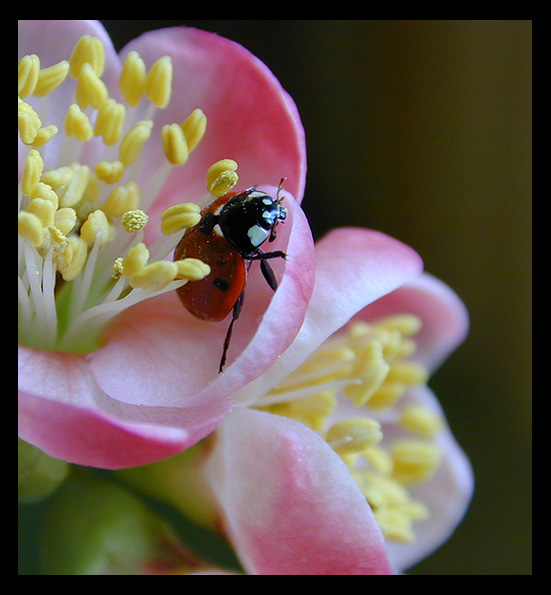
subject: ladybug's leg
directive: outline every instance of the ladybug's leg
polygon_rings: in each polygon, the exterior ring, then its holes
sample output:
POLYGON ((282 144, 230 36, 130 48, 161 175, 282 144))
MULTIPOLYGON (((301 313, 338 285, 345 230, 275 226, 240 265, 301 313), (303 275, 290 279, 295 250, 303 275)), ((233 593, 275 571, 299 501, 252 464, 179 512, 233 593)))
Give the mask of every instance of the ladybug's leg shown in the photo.
POLYGON ((244 299, 245 292, 244 289, 236 302, 233 308, 232 319, 228 328, 225 339, 224 343, 223 352, 219 367, 219 373, 222 373, 226 360, 227 352, 229 347, 234 323, 239 317, 241 312, 244 299))
POLYGON ((258 254, 250 258, 252 259, 261 261, 260 265, 262 273, 266 281, 271 288, 275 291, 278 285, 274 272, 272 268, 267 261, 268 259, 280 257, 282 258, 286 258, 286 254, 284 252, 280 251, 269 252, 265 253, 259 250, 258 249, 258 254))

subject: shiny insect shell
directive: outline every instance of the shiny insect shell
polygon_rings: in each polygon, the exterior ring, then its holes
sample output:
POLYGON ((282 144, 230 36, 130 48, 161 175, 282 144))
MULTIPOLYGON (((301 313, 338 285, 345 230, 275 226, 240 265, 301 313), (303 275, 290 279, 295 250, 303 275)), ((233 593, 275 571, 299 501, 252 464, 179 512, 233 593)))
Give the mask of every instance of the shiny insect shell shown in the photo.
POLYGON ((275 291, 277 287, 277 281, 268 260, 275 258, 286 258, 285 253, 281 251, 263 252, 259 247, 267 241, 272 242, 276 237, 276 226, 285 219, 287 210, 281 206, 280 186, 275 199, 253 187, 239 193, 235 192, 229 193, 215 200, 202 211, 199 223, 187 231, 175 249, 174 260, 191 257, 200 259, 211 267, 211 273, 202 280, 188 283, 176 290, 183 305, 196 317, 210 321, 221 321, 232 312, 232 318, 225 338, 219 371, 223 370, 234 324, 242 310, 248 271, 253 260, 259 260, 262 273, 269 286, 275 291))

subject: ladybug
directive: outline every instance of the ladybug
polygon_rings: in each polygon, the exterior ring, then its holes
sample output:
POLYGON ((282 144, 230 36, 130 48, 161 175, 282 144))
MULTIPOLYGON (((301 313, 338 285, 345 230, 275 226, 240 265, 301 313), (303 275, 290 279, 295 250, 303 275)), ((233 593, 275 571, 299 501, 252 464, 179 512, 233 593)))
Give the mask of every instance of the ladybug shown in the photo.
POLYGON ((189 312, 202 320, 221 321, 232 312, 232 318, 227 331, 219 367, 221 373, 224 367, 234 324, 242 311, 247 275, 253 260, 259 260, 262 275, 273 291, 277 290, 277 280, 268 260, 275 258, 287 258, 283 251, 263 252, 260 248, 266 241, 273 242, 276 237, 276 226, 286 218, 287 210, 281 206, 280 190, 283 182, 282 178, 275 199, 267 194, 252 187, 240 192, 230 192, 216 199, 200 212, 201 218, 198 224, 186 231, 174 252, 174 260, 191 257, 200 259, 211 267, 211 273, 202 280, 186 284, 176 290, 181 301, 189 312))

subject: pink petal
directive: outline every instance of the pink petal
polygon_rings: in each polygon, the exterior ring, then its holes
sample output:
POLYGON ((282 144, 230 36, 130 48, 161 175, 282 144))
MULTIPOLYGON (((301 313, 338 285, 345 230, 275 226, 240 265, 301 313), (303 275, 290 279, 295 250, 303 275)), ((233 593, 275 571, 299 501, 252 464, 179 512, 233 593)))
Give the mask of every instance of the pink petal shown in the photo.
POLYGON ((414 357, 432 370, 436 369, 465 338, 468 331, 469 324, 468 313, 464 304, 454 291, 442 281, 425 273, 380 300, 370 305, 360 313, 360 318, 370 320, 397 313, 411 313, 420 317, 423 322, 423 327, 415 338, 418 344, 418 349, 414 357))
POLYGON ((213 452, 207 464, 206 475, 222 509, 223 525, 245 569, 251 574, 286 575, 319 575, 394 574, 387 560, 384 540, 365 498, 342 461, 317 434, 294 420, 252 410, 237 409, 219 427, 213 452))
MULTIPOLYGON (((177 412, 166 409, 164 424, 159 411, 145 411, 112 401, 97 386, 84 356, 55 352, 39 351, 24 347, 19 347, 19 434, 21 438, 37 446, 52 456, 78 464, 106 468, 119 468, 146 464, 177 453, 190 444, 194 428, 192 420, 188 420, 189 430, 176 427, 177 412), (159 423, 149 423, 148 414, 152 417, 156 412, 159 423)), ((200 430, 207 434, 226 413, 228 409, 218 412, 218 421, 211 410, 208 415, 197 416, 196 427, 210 422, 210 426, 200 430)))
MULTIPOLYGON (((190 28, 178 27, 148 32, 129 43, 121 52, 122 59, 131 50, 137 50, 149 66, 162 55, 171 55, 174 67, 173 98, 167 109, 155 113, 156 127, 166 123, 181 122, 194 108, 202 108, 208 119, 206 135, 192 154, 187 165, 173 170, 159 198, 158 208, 163 209, 175 202, 197 199, 205 194, 205 177, 207 169, 216 161, 223 158, 233 158, 239 163, 240 186, 244 188, 262 183, 277 185, 281 177, 286 177, 285 188, 301 202, 305 182, 306 162, 304 133, 296 106, 266 65, 239 44, 214 34, 190 28)), ((161 159, 159 151, 157 156, 150 155, 145 167, 156 166, 155 160, 161 159)))
POLYGON ((316 283, 304 322, 299 334, 291 346, 270 370, 234 396, 234 400, 242 404, 252 403, 258 396, 266 393, 295 369, 326 339, 343 326, 362 309, 416 277, 422 271, 422 261, 415 251, 397 240, 377 231, 357 228, 341 228, 332 231, 316 243, 316 283))

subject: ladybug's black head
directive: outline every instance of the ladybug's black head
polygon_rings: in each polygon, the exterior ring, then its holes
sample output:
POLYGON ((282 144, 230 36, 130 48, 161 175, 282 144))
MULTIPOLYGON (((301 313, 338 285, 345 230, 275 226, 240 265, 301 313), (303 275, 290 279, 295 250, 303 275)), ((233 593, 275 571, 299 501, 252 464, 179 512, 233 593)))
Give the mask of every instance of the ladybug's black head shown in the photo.
POLYGON ((266 240, 273 241, 275 237, 275 227, 286 218, 287 210, 280 205, 281 199, 274 199, 263 192, 251 188, 229 199, 220 212, 219 221, 220 227, 224 235, 228 240, 240 253, 243 258, 249 258, 255 255, 258 249, 266 240))

